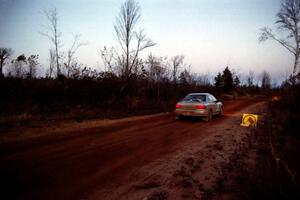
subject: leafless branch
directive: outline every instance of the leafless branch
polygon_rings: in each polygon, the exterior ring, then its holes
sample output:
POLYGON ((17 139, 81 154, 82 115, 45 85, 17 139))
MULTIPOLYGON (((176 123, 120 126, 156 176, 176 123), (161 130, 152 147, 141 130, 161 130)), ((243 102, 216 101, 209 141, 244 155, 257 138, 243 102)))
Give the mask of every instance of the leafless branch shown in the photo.
POLYGON ((70 48, 67 52, 67 64, 66 62, 65 66, 67 69, 67 75, 69 78, 69 75, 72 63, 74 60, 74 56, 78 49, 83 46, 85 46, 89 43, 84 42, 80 42, 80 39, 81 35, 79 34, 72 34, 73 36, 73 42, 70 48))
POLYGON ((43 13, 46 18, 49 21, 48 30, 45 31, 47 32, 40 32, 40 34, 46 37, 51 41, 54 46, 55 51, 57 74, 57 76, 61 74, 61 71, 59 63, 60 56, 59 55, 59 49, 62 45, 61 40, 62 33, 58 30, 58 14, 56 8, 54 8, 50 10, 44 10, 43 13))
POLYGON ((294 61, 293 72, 294 76, 297 75, 297 71, 299 62, 300 52, 300 28, 299 24, 300 20, 300 0, 282 0, 281 7, 277 14, 277 18, 275 22, 278 26, 277 29, 282 32, 286 34, 286 36, 283 40, 275 35, 270 28, 265 27, 261 29, 261 34, 259 38, 259 42, 265 41, 269 39, 273 40, 277 42, 294 55, 294 61))

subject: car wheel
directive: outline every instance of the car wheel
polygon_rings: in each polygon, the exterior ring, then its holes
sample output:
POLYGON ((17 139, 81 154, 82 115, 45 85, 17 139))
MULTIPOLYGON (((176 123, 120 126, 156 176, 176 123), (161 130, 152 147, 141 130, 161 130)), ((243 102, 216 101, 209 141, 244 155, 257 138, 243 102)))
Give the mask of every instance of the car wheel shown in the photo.
POLYGON ((175 118, 175 120, 180 120, 181 116, 180 115, 176 115, 175 118))
POLYGON ((212 120, 212 113, 211 109, 208 113, 208 116, 204 118, 204 121, 208 122, 212 120))

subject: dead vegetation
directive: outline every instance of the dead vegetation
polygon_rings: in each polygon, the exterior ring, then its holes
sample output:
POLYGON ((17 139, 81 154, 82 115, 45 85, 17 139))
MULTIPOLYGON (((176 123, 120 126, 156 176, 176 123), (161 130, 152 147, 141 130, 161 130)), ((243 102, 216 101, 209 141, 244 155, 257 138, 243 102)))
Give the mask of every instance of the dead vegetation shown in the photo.
POLYGON ((253 130, 253 134, 249 137, 248 148, 244 149, 244 154, 237 153, 233 158, 231 168, 226 174, 232 177, 228 180, 235 180, 235 182, 226 181, 222 186, 223 190, 227 188, 236 188, 237 199, 300 199, 299 189, 300 167, 299 151, 300 143, 299 133, 300 115, 299 103, 300 98, 299 85, 295 85, 288 88, 282 88, 280 96, 269 102, 269 107, 268 112, 263 115, 263 120, 260 124, 258 130, 253 130))

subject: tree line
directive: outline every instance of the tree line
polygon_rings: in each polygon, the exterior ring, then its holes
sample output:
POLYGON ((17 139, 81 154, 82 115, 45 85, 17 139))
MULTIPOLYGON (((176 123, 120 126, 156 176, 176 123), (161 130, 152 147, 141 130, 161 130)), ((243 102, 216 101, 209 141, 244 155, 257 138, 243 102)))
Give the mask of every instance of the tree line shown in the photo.
POLYGON ((244 81, 231 69, 227 66, 213 78, 206 74, 198 74, 191 71, 191 66, 186 63, 183 55, 178 55, 168 58, 149 54, 144 59, 139 54, 156 45, 139 26, 141 16, 140 5, 135 0, 126 0, 121 6, 114 25, 115 33, 119 46, 105 47, 100 51, 105 68, 102 72, 80 64, 76 57, 76 52, 87 43, 81 41, 80 34, 72 34, 73 41, 70 47, 62 54, 62 33, 59 29, 59 20, 56 8, 44 11, 44 15, 48 21, 47 29, 40 33, 48 38, 52 46, 49 50, 49 65, 44 76, 38 75, 37 71, 41 68, 38 59, 39 55, 20 55, 12 59, 13 52, 12 48, 0 48, 0 85, 3 98, 0 100, 2 112, 18 114, 27 110, 46 113, 57 110, 66 111, 76 108, 89 107, 97 107, 102 111, 112 112, 113 108, 119 111, 121 107, 129 113, 140 109, 153 111, 157 110, 161 111, 173 109, 173 104, 187 93, 192 92, 204 91, 213 93, 217 96, 222 93, 256 93, 272 88, 271 77, 265 70, 260 76, 261 87, 254 80, 254 73, 250 72, 244 81))

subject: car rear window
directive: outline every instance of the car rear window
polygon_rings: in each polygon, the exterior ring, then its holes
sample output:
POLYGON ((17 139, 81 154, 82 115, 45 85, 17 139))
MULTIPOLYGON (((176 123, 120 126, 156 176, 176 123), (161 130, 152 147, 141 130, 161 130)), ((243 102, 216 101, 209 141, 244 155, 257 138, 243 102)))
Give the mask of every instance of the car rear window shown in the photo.
POLYGON ((183 100, 183 101, 190 102, 205 102, 206 100, 206 96, 204 95, 187 95, 183 100))

